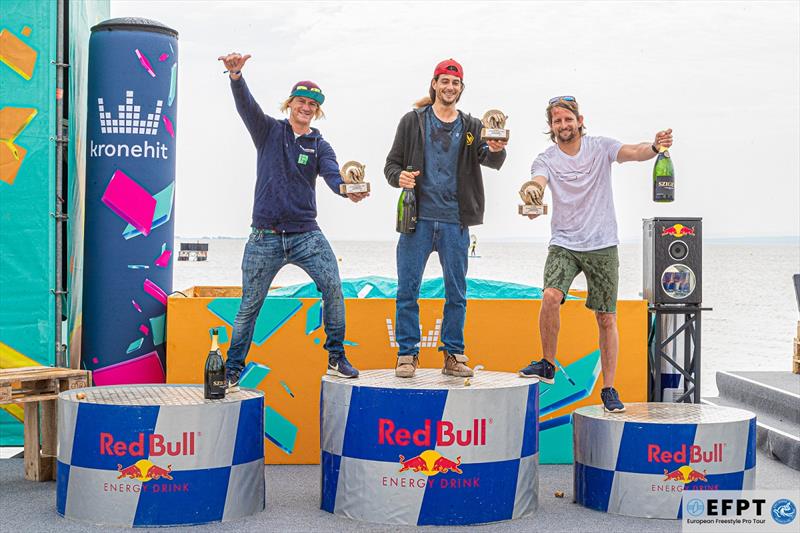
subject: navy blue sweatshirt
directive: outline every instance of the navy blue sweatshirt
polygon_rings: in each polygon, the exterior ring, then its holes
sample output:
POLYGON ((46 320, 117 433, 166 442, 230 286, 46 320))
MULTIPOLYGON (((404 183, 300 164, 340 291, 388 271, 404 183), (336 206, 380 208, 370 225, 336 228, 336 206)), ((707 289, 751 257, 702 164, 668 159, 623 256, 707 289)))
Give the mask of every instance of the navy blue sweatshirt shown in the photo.
POLYGON ((291 233, 311 231, 318 229, 315 191, 316 177, 320 174, 334 193, 339 194, 339 185, 343 183, 334 151, 316 128, 296 139, 288 119, 278 120, 265 114, 250 93, 244 80, 241 76, 238 80, 230 80, 236 107, 257 149, 257 175, 252 220, 252 227, 291 233))

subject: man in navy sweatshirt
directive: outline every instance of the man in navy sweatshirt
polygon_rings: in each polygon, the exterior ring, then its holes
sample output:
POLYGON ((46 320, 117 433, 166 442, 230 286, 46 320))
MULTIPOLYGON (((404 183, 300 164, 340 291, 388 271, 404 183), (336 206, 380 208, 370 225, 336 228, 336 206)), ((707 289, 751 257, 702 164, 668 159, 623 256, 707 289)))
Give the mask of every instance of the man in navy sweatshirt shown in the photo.
MULTIPOLYGON (((235 320, 226 366, 228 392, 238 391, 239 379, 252 339, 256 319, 275 275, 285 265, 294 264, 306 271, 322 293, 324 325, 327 338, 324 348, 329 353, 327 374, 347 378, 357 378, 358 372, 346 358, 343 344, 345 333, 345 309, 336 257, 316 222, 315 184, 317 176, 322 176, 328 186, 338 195, 342 180, 334 151, 317 129, 310 126, 312 120, 324 116, 321 107, 325 98, 320 88, 311 81, 297 82, 280 110, 289 112, 289 118, 280 121, 264 113, 249 91, 242 75, 242 70, 250 55, 230 54, 219 57, 228 71, 236 107, 257 149, 257 171, 251 233, 242 259, 243 282, 242 302, 235 320)), ((363 199, 368 193, 345 195, 356 203, 363 199)))

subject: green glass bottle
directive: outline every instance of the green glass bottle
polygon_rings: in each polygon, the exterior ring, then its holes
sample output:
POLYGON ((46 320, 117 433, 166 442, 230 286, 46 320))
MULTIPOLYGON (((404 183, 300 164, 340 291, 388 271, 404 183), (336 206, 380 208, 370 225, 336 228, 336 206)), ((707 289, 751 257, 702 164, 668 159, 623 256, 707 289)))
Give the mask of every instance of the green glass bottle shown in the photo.
POLYGON ((674 201, 674 195, 675 179, 673 163, 667 147, 659 147, 659 153, 656 160, 653 171, 653 202, 665 203, 674 201))
MULTIPOLYGON (((397 210, 397 219, 396 230, 401 233, 413 233, 415 229, 417 217, 417 203, 414 188, 403 188, 398 201, 397 210)), ((414 169, 413 166, 408 166, 406 170, 413 173, 414 169)))

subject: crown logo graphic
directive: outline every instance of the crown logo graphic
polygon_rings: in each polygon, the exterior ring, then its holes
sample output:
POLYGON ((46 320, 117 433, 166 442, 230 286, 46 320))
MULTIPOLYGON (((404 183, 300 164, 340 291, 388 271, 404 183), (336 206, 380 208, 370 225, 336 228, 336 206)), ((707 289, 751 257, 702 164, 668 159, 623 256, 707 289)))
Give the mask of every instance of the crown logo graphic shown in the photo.
POLYGON ((163 102, 157 99, 155 113, 148 113, 146 118, 141 118, 141 106, 134 104, 134 91, 129 89, 126 93, 126 101, 124 105, 118 105, 117 118, 112 118, 111 113, 105 111, 103 98, 98 98, 98 106, 101 129, 102 133, 150 135, 156 135, 158 130, 163 102))

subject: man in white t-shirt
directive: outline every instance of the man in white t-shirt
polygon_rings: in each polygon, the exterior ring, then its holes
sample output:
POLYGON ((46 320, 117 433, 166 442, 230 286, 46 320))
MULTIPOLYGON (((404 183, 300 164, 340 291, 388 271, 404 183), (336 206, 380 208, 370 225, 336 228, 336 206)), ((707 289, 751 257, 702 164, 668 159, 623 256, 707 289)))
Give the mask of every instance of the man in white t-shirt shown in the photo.
POLYGON ((580 272, 585 272, 588 288, 587 307, 595 312, 599 330, 603 385, 601 398, 607 412, 624 411, 624 405, 613 387, 618 351, 618 335, 616 321, 616 307, 619 265, 617 248, 618 240, 611 180, 611 166, 612 162, 645 161, 657 156, 659 145, 668 148, 672 145, 672 129, 657 132, 654 142, 627 145, 610 138, 585 136, 584 121, 575 98, 571 96, 560 96, 550 100, 546 112, 551 140, 556 144, 537 156, 532 165, 532 184, 521 193, 528 203, 541 204, 545 187, 549 185, 552 198, 551 238, 544 273, 544 290, 539 322, 544 357, 539 361, 533 361, 518 373, 523 377, 536 377, 546 383, 554 383, 555 359, 560 322, 560 309, 571 284, 580 272))

